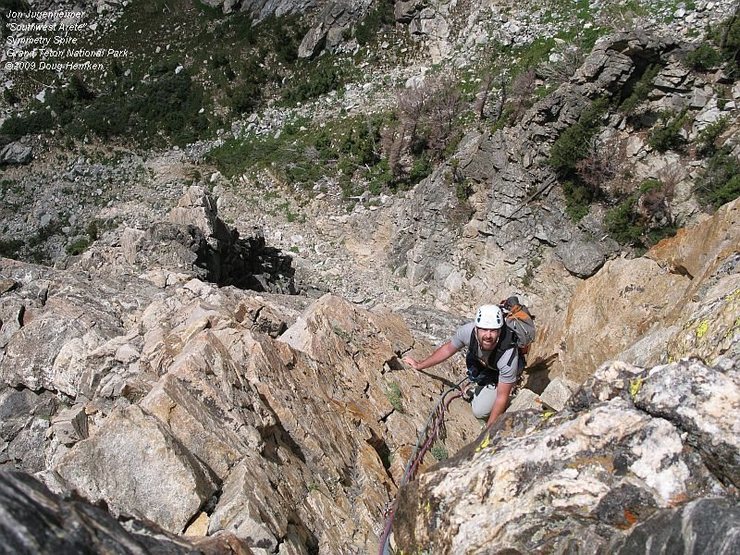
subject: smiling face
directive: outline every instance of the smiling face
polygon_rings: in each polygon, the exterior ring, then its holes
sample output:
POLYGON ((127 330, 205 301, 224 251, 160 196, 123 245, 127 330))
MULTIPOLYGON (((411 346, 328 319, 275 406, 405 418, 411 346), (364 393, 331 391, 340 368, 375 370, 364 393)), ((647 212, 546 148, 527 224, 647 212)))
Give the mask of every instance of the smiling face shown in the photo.
POLYGON ((494 329, 476 328, 479 345, 482 350, 493 350, 495 347, 499 337, 500 333, 500 329, 494 329))

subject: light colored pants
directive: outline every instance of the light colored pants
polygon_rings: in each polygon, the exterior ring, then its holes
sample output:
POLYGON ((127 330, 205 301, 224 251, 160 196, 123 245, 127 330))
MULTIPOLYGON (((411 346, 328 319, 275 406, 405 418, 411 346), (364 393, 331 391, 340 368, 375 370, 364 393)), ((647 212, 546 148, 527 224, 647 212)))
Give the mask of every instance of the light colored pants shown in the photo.
POLYGON ((484 386, 476 386, 474 395, 471 402, 472 411, 474 416, 479 419, 487 418, 491 411, 495 401, 497 392, 495 383, 484 386))

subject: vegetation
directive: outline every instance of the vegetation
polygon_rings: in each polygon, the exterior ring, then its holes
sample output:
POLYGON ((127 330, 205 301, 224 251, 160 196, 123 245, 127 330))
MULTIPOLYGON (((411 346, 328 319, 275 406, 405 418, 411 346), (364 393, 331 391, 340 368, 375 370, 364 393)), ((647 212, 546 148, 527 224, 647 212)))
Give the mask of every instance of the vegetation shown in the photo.
POLYGON ((608 101, 603 97, 593 102, 582 114, 578 121, 562 133, 554 143, 550 151, 549 164, 563 180, 563 189, 566 199, 566 211, 572 220, 578 221, 587 213, 590 205, 598 196, 599 191, 597 187, 584 180, 578 171, 578 164, 592 153, 592 143, 593 139, 602 127, 602 118, 608 108, 608 101))
POLYGON ((665 152, 669 150, 675 150, 679 149, 684 145, 686 141, 682 133, 683 128, 686 123, 688 118, 688 114, 687 110, 683 110, 680 114, 675 114, 668 112, 663 112, 660 116, 659 122, 651 131, 648 138, 648 144, 660 152, 665 152))
POLYGON ((731 154, 727 148, 719 149, 708 161, 706 170, 703 175, 697 182, 696 193, 705 206, 715 209, 724 204, 731 201, 740 196, 740 162, 731 154))
POLYGON ((437 442, 431 447, 430 452, 434 458, 438 461, 443 461, 450 457, 447 449, 443 443, 437 442))
POLYGON ((619 106, 620 111, 628 115, 634 112, 637 106, 646 100, 650 92, 653 88, 653 82, 662 67, 657 64, 648 65, 637 80, 633 84, 629 84, 623 89, 629 92, 619 106))
POLYGON ((559 174, 564 177, 571 176, 576 173, 576 163, 588 155, 591 141, 602 127, 602 118, 608 106, 608 99, 600 98, 592 103, 588 108, 584 110, 577 123, 565 130, 553 144, 550 152, 549 161, 550 166, 559 174))
POLYGON ((303 102, 331 92, 341 90, 347 81, 351 73, 350 69, 337 64, 332 57, 327 56, 315 61, 304 61, 297 65, 295 78, 291 80, 291 84, 284 88, 282 92, 282 98, 285 103, 291 103, 303 102))
POLYGON ((695 49, 686 55, 686 62, 688 66, 697 71, 707 71, 718 67, 722 61, 722 56, 719 50, 711 45, 704 42, 695 49))
POLYGON ((667 205, 673 193, 672 188, 657 180, 651 179, 643 182, 637 191, 633 193, 623 200, 615 207, 608 211, 605 220, 606 227, 611 236, 621 244, 630 245, 646 248, 651 246, 663 238, 675 234, 676 230, 667 211, 667 205))
POLYGON ((383 120, 382 116, 371 117, 360 116, 328 122, 321 127, 302 120, 285 127, 279 135, 252 136, 242 139, 233 139, 210 151, 207 157, 226 177, 264 170, 272 171, 285 181, 309 187, 329 176, 338 178, 348 195, 353 193, 351 186, 353 179, 378 179, 381 174, 375 167, 380 162, 379 151, 380 127, 383 120))
POLYGON ((6 135, 13 140, 27 134, 35 134, 42 133, 52 128, 54 124, 54 120, 50 111, 40 106, 36 109, 30 110, 23 114, 13 116, 6 120, 0 128, 0 134, 6 135))
POLYGON ((362 20, 355 26, 355 37, 359 45, 365 45, 373 41, 383 27, 395 24, 394 9, 394 3, 390 0, 380 0, 373 3, 373 7, 362 20))
POLYGON ((730 126, 730 118, 725 116, 710 124, 701 131, 697 139, 697 153, 702 156, 713 156, 717 149, 716 142, 720 135, 730 126))
POLYGON ((82 254, 90 246, 90 242, 88 238, 84 237, 81 237, 76 239, 65 247, 66 253, 72 256, 82 254))
POLYGON ((729 75, 734 78, 737 78, 740 71, 740 4, 735 7, 735 13, 713 31, 709 33, 709 38, 718 49, 721 57, 725 64, 729 75))
POLYGON ((394 381, 387 385, 386 396, 389 402, 394 409, 403 414, 404 409, 401 397, 401 392, 398 383, 394 381))

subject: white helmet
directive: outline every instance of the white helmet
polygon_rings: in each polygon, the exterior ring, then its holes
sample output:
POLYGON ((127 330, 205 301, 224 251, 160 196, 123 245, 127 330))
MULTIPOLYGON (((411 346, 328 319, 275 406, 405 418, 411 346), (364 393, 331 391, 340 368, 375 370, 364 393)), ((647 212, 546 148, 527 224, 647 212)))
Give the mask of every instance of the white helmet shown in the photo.
POLYGON ((476 327, 486 329, 499 329, 503 327, 504 323, 503 313, 499 306, 495 305, 483 305, 478 309, 475 320, 476 327))

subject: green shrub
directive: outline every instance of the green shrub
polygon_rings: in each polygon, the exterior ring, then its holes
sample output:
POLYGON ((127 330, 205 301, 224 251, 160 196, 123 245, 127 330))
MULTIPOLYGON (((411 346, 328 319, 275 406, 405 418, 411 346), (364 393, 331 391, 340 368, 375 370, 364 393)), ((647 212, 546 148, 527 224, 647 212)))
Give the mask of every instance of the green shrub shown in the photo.
POLYGON ((702 44, 692 51, 687 54, 685 60, 688 66, 697 71, 707 71, 717 67, 722 63, 722 56, 719 50, 704 41, 702 44))
POLYGON ((17 258, 24 244, 23 240, 13 239, 0 239, 0 256, 8 258, 17 258))
POLYGON ((590 146, 590 142, 599 131, 601 127, 601 120, 608 107, 608 99, 600 98, 592 103, 582 114, 578 121, 563 132, 552 145, 548 162, 555 171, 564 177, 574 174, 577 162, 587 156, 590 146))
POLYGON ((714 154, 717 149, 715 144, 720 135, 729 127, 730 119, 727 115, 720 118, 716 121, 708 125, 700 132, 697 138, 697 153, 703 156, 710 156, 714 154))
POLYGON ((621 244, 628 244, 640 247, 649 247, 665 237, 675 234, 676 228, 670 223, 658 227, 650 226, 650 220, 655 210, 664 205, 665 199, 672 194, 672 190, 659 180, 650 179, 643 182, 635 193, 631 194, 616 206, 608 211, 605 217, 605 226, 610 235, 621 244), (642 200, 642 211, 648 210, 647 216, 641 216, 637 210, 637 203, 642 200))
POLYGON ((335 59, 330 56, 325 56, 317 61, 307 62, 298 70, 295 78, 291 80, 291 84, 283 90, 282 97, 284 101, 292 103, 306 101, 339 89, 345 84, 345 73, 343 69, 335 65, 335 59))
POLYGON ((432 173, 433 167, 428 157, 422 154, 420 157, 416 158, 413 162, 407 178, 404 181, 404 185, 413 186, 417 184, 432 173))
POLYGON ((46 109, 42 109, 17 116, 13 116, 6 120, 0 128, 0 134, 4 134, 14 139, 20 138, 25 135, 42 133, 50 129, 54 126, 54 121, 51 112, 46 109))
POLYGON ((429 451, 437 461, 441 461, 445 460, 450 456, 445 446, 441 442, 436 442, 429 451))
POLYGON ((736 6, 734 15, 728 18, 711 33, 711 37, 715 45, 719 47, 722 57, 728 65, 728 73, 736 79, 740 65, 740 14, 738 14, 740 7, 736 6))
POLYGON ((677 115, 673 115, 667 112, 662 113, 659 121, 651 131, 648 137, 648 144, 655 149, 662 153, 671 150, 676 150, 682 147, 686 142, 684 138, 681 134, 682 129, 687 119, 687 111, 685 110, 677 115))
POLYGON ((251 83, 245 83, 237 85, 231 92, 229 96, 230 106, 234 113, 238 114, 253 113, 257 108, 261 100, 262 89, 259 84, 253 82, 251 83))
MULTIPOLYGON (((322 128, 311 122, 302 121, 284 127, 279 137, 268 135, 229 140, 207 153, 207 159, 216 165, 221 173, 229 177, 249 171, 255 171, 267 168, 278 173, 291 183, 300 183, 309 186, 327 176, 334 176, 343 181, 352 181, 354 177, 364 177, 379 187, 387 178, 384 167, 375 167, 381 162, 378 143, 382 117, 370 117, 361 116, 328 122, 322 128)), ((347 188, 347 193, 352 196, 356 193, 347 188)))
POLYGON ((636 223, 636 215, 634 211, 635 198, 632 196, 614 208, 610 209, 605 216, 605 221, 606 229, 615 240, 621 244, 632 244, 638 242, 643 232, 643 228, 636 223))
POLYGON ((563 183, 563 190, 566 200, 566 213, 572 221, 577 222, 587 215, 591 204, 594 200, 595 196, 594 191, 587 185, 580 181, 574 181, 570 180, 563 183))
POLYGON ((77 239, 68 245, 67 245, 65 249, 68 255, 75 256, 83 253, 90 246, 90 242, 88 238, 81 237, 77 239))
POLYGON ((401 392, 398 383, 394 381, 387 385, 386 395, 387 399, 393 408, 399 412, 403 414, 404 409, 401 397, 401 392))
POLYGON ((90 131, 103 138, 119 135, 125 132, 128 127, 129 113, 125 106, 114 100, 103 99, 92 106, 84 110, 80 116, 85 128, 90 131))
POLYGON ((628 96, 620 103, 619 110, 626 114, 631 114, 635 109, 639 105, 646 100, 654 87, 653 83, 662 66, 655 64, 648 66, 639 78, 634 84, 629 83, 625 86, 624 91, 629 91, 628 96))
POLYGON ((393 25, 395 21, 393 1, 388 0, 380 0, 374 3, 375 7, 368 12, 355 28, 355 37, 359 45, 365 45, 373 41, 379 32, 384 26, 393 25))
POLYGON ((716 152, 708 161, 706 170, 702 176, 697 182, 696 193, 703 205, 716 209, 726 203, 731 201, 740 196, 740 164, 726 147, 716 152))

